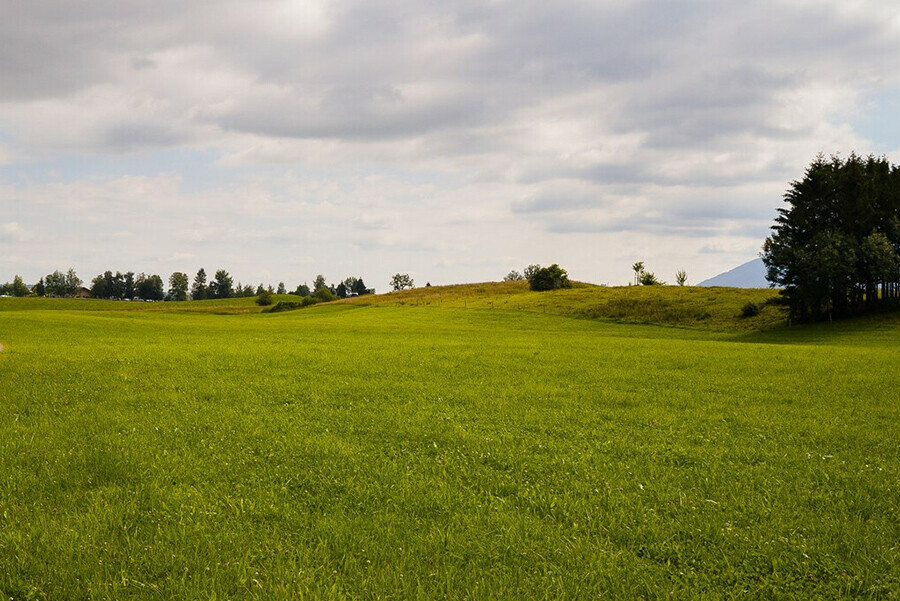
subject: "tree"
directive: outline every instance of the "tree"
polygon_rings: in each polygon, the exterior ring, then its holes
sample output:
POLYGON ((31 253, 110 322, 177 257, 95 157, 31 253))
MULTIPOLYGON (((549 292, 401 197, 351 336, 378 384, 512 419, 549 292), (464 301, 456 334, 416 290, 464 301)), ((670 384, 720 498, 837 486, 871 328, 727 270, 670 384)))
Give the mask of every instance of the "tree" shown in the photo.
POLYGON ((43 276, 34 287, 34 291, 37 296, 42 297, 46 295, 46 289, 43 276))
POLYGON ((389 283, 393 291, 398 291, 409 288, 410 289, 414 288, 414 280, 407 274, 396 273, 391 279, 389 283))
POLYGON ((213 281, 210 284, 211 298, 225 299, 233 297, 233 280, 228 272, 221 269, 216 271, 213 281))
POLYGON ((45 277, 45 285, 47 294, 51 296, 64 297, 73 295, 82 282, 75 273, 74 269, 71 268, 64 274, 57 270, 45 277))
POLYGON ((135 298, 136 294, 135 274, 130 271, 125 273, 122 279, 122 298, 130 299, 135 298))
POLYGON ((173 272, 169 279, 169 288, 168 295, 171 300, 176 301, 183 301, 187 300, 188 293, 189 279, 187 274, 182 272, 173 272))
POLYGON ((504 278, 503 281, 507 282, 520 281, 524 280, 526 278, 522 274, 515 270, 511 270, 504 278))
POLYGON ((286 290, 284 282, 279 282, 277 289, 277 294, 282 295, 286 294, 286 290))
POLYGON ((344 282, 340 282, 336 288, 336 296, 340 298, 347 298, 348 294, 348 290, 344 282))
POLYGON ((641 275, 644 271, 644 264, 642 261, 638 261, 631 266, 635 274, 635 285, 639 285, 641 282, 641 275))
POLYGON ((678 286, 685 286, 687 279, 687 275, 685 270, 681 269, 676 272, 675 280, 678 286))
POLYGON ((571 287, 571 283, 568 278, 567 272, 557 264, 553 264, 548 267, 540 267, 536 270, 532 271, 529 280, 530 289, 536 291, 544 291, 571 287))
POLYGON ((162 278, 158 275, 152 275, 148 276, 141 272, 136 281, 136 289, 137 297, 144 300, 159 301, 164 300, 164 284, 162 278))
POLYGON ((268 306, 273 304, 272 294, 267 290, 263 290, 257 297, 256 304, 260 306, 268 306))
POLYGON ((360 296, 372 293, 375 291, 367 289, 362 277, 355 280, 351 289, 354 293, 360 296))
POLYGON ((900 257, 886 235, 877 231, 864 238, 860 247, 859 257, 862 278, 866 282, 867 294, 870 304, 874 304, 878 297, 877 292, 878 288, 885 290, 890 282, 897 281, 900 267, 900 257))
POLYGON ((91 282, 90 293, 93 298, 107 299, 112 298, 113 292, 113 283, 114 277, 111 271, 106 271, 106 272, 95 277, 91 282))
POLYGON ((65 275, 56 270, 53 273, 49 274, 44 278, 46 282, 46 292, 48 296, 55 297, 66 296, 66 286, 65 275))
POLYGON ((651 272, 645 271, 641 271, 639 278, 639 284, 644 286, 661 285, 665 283, 657 279, 655 275, 651 272))
POLYGON ((298 296, 305 297, 310 295, 311 291, 308 285, 304 283, 299 285, 293 294, 298 296))
POLYGON ((536 272, 542 268, 539 264, 531 264, 526 267, 523 271, 523 277, 530 281, 536 272))
POLYGON ((319 274, 315 277, 313 287, 313 291, 317 291, 323 288, 327 288, 326 281, 324 275, 319 274))
POLYGON ((29 295, 29 290, 22 277, 15 274, 11 289, 12 296, 19 297, 23 297, 29 295))
POLYGON ((327 302, 335 300, 335 297, 327 286, 322 286, 313 292, 312 297, 321 302, 327 302))
POLYGON ((195 276, 191 291, 191 296, 193 300, 203 300, 208 297, 207 276, 204 268, 200 268, 195 276))

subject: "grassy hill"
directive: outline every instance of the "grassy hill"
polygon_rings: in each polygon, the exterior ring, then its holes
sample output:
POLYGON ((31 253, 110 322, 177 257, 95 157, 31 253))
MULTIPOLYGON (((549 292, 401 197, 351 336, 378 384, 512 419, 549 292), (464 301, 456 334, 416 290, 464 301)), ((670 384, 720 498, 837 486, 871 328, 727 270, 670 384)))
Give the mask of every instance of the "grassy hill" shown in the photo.
POLYGON ((789 328, 768 328, 767 306, 755 328, 734 315, 747 300, 763 300, 773 292, 681 289, 581 288, 537 295, 514 283, 426 289, 339 302, 285 313, 261 313, 250 299, 179 304, 0 298, 0 596, 15 599, 315 598, 319 599, 890 598, 900 591, 900 541, 897 378, 900 323, 896 317, 789 328), (644 300, 679 310, 613 313, 621 299, 644 300), (665 317, 700 311, 711 313, 703 319, 665 317), (667 327, 613 321, 651 319, 667 327), (709 298, 730 299, 714 308, 709 298))
POLYGON ((614 320, 625 323, 641 323, 723 329, 760 330, 780 325, 787 319, 783 308, 765 302, 778 296, 776 291, 765 289, 712 288, 665 286, 642 286, 608 287, 577 283, 573 288, 543 292, 530 292, 527 282, 490 282, 486 283, 421 288, 374 296, 351 299, 347 302, 376 306, 391 305, 437 306, 524 311, 614 320), (748 303, 755 303, 761 308, 760 314, 751 318, 741 317, 741 310, 748 303))

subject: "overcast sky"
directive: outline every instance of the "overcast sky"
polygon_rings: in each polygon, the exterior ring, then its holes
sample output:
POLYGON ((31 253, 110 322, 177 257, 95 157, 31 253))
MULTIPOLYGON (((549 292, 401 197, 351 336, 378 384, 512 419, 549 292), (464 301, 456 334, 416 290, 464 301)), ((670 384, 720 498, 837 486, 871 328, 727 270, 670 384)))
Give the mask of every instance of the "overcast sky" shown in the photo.
POLYGON ((21 273, 30 283, 48 272, 73 266, 86 281, 104 269, 155 273, 227 268, 237 280, 295 285, 323 272, 330 282, 357 274, 381 292, 394 272, 408 272, 419 285, 493 280, 530 263, 559 263, 579 280, 617 285, 629 281, 632 261, 642 260, 665 281, 683 267, 693 283, 756 257, 786 187, 819 152, 895 154, 900 148, 900 4, 887 0, 503 1, 152 0, 4 0, 0 22, 0 282, 21 273))

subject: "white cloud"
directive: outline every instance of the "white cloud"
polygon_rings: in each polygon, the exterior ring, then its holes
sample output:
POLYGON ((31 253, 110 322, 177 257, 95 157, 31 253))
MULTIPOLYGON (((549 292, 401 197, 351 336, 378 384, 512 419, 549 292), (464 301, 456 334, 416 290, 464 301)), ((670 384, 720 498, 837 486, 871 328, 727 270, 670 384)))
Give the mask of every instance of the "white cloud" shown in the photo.
POLYGON ((573 274, 595 281, 627 281, 627 268, 611 263, 632 254, 674 269, 692 261, 706 269, 725 269, 761 237, 786 185, 818 151, 869 152, 872 145, 852 127, 862 98, 873 89, 898 89, 900 75, 900 22, 888 3, 797 0, 699 3, 685 0, 612 2, 518 0, 486 3, 326 0, 156 2, 151 5, 102 1, 80 6, 59 0, 13 4, 0 26, 0 62, 0 184, 1 220, 25 224, 36 257, 97 270, 113 259, 163 271, 178 262, 233 264, 247 275, 312 266, 341 273, 370 268, 374 274, 421 269, 433 282, 496 278, 528 261, 563 261, 573 274), (188 167, 151 168, 147 156, 168 151, 206 158, 188 167), (67 170, 65 176, 42 176, 59 161, 111 166, 67 170))

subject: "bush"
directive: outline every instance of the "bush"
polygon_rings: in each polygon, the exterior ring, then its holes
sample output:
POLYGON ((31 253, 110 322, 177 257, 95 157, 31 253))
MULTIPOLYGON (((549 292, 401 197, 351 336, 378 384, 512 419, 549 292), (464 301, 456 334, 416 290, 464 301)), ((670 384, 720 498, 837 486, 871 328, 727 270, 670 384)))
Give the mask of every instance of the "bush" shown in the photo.
POLYGON ((537 267, 532 270, 530 265, 526 272, 530 272, 528 279, 531 291, 544 291, 571 287, 571 283, 568 278, 567 272, 556 263, 548 267, 537 267))
POLYGON ((304 297, 304 301, 308 298, 316 299, 314 302, 327 302, 331 301, 336 300, 335 295, 326 287, 320 287, 309 297, 304 297))
POLYGON ((748 302, 748 303, 744 305, 741 311, 741 317, 746 318, 757 316, 760 312, 760 308, 757 304, 752 302, 748 302))
MULTIPOLYGON (((274 313, 299 309, 308 305, 302 302, 292 301, 283 301, 279 302, 266 311, 274 313)), ((304 301, 308 297, 304 297, 304 301)))
POLYGON ((664 285, 664 282, 658 280, 656 276, 651 272, 644 271, 640 273, 639 280, 640 284, 646 286, 660 285, 664 285))
POLYGON ((263 290, 258 296, 256 300, 256 304, 260 306, 269 306, 273 304, 272 294, 266 290, 263 290))

